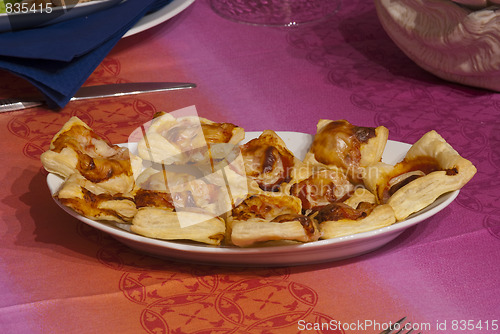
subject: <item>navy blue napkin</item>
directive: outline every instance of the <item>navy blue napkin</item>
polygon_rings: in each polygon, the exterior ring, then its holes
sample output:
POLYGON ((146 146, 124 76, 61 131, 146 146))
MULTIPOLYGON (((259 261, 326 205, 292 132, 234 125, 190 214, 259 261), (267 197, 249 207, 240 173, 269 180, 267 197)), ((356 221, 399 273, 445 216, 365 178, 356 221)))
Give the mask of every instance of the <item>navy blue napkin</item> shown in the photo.
POLYGON ((127 0, 116 5, 89 15, 76 18, 44 27, 0 33, 0 68, 11 72, 29 81, 43 94, 49 107, 54 109, 63 108, 96 68, 127 31, 131 28, 146 14, 157 5, 158 0, 127 0))

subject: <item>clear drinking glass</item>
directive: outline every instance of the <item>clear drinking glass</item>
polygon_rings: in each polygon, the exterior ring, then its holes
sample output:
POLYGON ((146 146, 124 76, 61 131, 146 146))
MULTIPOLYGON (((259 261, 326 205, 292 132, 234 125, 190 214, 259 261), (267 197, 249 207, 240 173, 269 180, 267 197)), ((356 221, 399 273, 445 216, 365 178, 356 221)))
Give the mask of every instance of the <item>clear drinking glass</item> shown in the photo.
POLYGON ((236 22, 266 26, 296 26, 320 22, 326 19, 336 13, 340 7, 340 0, 210 0, 211 6, 216 13, 225 18, 236 22))

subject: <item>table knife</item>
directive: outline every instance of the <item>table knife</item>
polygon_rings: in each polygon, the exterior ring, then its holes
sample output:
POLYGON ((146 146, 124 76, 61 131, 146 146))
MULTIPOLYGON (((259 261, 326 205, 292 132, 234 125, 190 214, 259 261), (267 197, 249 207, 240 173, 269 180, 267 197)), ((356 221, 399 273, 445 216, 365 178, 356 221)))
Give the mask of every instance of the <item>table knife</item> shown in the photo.
MULTIPOLYGON (((193 88, 197 85, 193 83, 171 82, 140 82, 138 83, 123 83, 81 87, 70 101, 75 101, 79 100, 122 96, 145 93, 193 88)), ((40 98, 28 98, 16 99, 10 98, 8 99, 0 99, 0 113, 30 108, 40 106, 46 103, 40 98)))

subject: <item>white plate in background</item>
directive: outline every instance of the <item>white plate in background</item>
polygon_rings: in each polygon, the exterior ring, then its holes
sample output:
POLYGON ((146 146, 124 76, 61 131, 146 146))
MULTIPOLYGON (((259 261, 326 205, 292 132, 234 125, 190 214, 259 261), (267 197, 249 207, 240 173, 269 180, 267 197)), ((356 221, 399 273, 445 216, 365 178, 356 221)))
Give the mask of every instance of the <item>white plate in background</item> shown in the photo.
POLYGON ((128 37, 136 34, 165 22, 183 11, 191 5, 195 0, 174 0, 168 4, 164 7, 150 14, 146 15, 137 22, 123 37, 128 37))

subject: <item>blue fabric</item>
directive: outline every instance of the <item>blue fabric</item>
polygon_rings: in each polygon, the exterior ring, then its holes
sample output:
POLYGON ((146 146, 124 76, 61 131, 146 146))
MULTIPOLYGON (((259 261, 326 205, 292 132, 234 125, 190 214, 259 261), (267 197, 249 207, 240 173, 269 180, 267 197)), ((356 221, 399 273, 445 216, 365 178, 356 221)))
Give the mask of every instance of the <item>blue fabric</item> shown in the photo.
POLYGON ((126 32, 132 27, 152 8, 156 6, 158 0, 127 0, 117 5, 90 15, 76 18, 44 27, 0 33, 0 68, 4 69, 26 79, 39 89, 44 96, 49 107, 55 109, 64 107, 76 92, 126 32))

